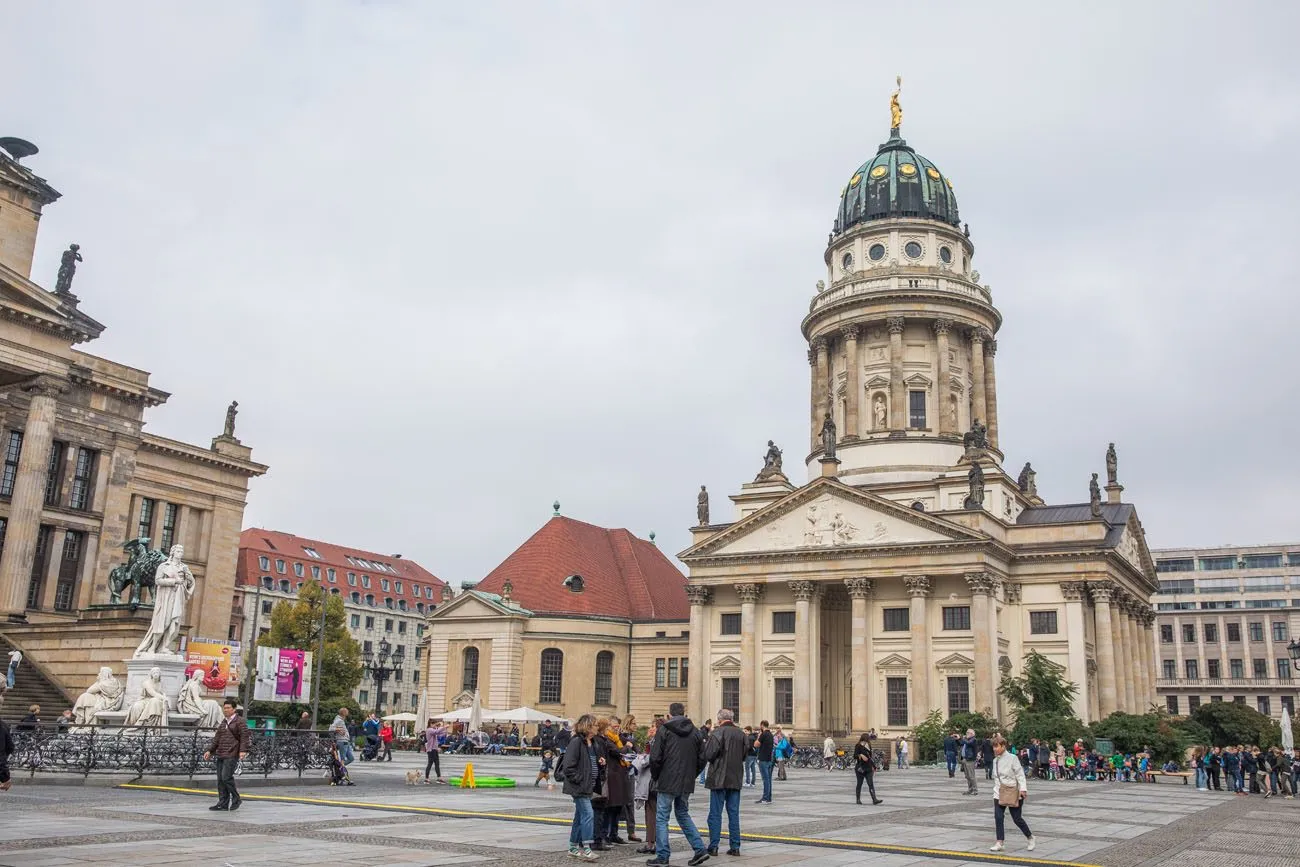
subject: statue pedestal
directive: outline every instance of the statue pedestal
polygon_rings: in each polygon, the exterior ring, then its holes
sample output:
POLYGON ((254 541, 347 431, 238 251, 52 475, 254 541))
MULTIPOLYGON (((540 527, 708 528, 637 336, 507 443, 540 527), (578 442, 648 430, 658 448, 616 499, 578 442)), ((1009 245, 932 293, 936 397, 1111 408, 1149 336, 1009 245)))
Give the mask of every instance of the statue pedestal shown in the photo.
POLYGON ((819 461, 821 468, 821 477, 826 478, 836 478, 838 475, 838 468, 841 462, 838 458, 832 457, 821 457, 819 461))
POLYGON ((173 655, 146 655, 125 661, 127 675, 122 708, 126 712, 141 696, 141 684, 148 679, 150 670, 156 667, 161 670, 163 688, 168 700, 169 711, 175 711, 180 690, 185 681, 186 662, 182 657, 173 655))

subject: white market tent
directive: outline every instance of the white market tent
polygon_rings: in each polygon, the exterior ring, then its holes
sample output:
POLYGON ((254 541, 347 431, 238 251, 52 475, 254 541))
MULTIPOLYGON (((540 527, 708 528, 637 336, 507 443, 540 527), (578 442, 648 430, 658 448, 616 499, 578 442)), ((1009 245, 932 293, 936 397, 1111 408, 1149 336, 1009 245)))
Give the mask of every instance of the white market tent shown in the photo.
POLYGON ((554 723, 571 722, 571 720, 566 719, 525 706, 502 712, 490 712, 484 711, 483 720, 500 723, 506 722, 520 724, 540 724, 548 720, 554 723))
POLYGON ((418 718, 415 713, 405 712, 386 716, 382 718, 384 721, 395 722, 415 722, 418 718))

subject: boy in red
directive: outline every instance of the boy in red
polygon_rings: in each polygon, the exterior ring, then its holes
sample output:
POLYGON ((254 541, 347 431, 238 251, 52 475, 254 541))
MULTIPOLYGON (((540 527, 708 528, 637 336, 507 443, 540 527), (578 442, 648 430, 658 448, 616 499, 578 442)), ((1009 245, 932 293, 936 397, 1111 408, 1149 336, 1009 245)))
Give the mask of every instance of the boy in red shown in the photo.
POLYGON ((391 744, 394 737, 393 729, 391 723, 384 721, 380 730, 380 739, 382 744, 383 754, 379 760, 392 761, 391 744))

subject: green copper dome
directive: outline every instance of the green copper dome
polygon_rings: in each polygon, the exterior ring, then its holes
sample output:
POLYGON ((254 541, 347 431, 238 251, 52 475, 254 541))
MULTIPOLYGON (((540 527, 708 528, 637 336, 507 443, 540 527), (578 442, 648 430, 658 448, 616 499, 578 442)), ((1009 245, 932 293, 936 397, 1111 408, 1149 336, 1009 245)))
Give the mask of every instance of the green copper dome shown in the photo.
POLYGON ((856 170, 842 191, 833 233, 838 234, 858 224, 887 218, 906 217, 937 220, 954 226, 960 225, 957 202, 950 183, 932 162, 917 153, 901 138, 899 128, 893 128, 888 141, 879 146, 876 156, 856 170))

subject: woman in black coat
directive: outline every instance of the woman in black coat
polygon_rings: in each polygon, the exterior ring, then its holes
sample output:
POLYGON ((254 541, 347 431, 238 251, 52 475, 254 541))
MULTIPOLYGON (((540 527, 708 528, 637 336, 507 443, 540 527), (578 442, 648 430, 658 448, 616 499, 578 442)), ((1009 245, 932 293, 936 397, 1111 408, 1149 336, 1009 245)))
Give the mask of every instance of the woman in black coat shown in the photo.
POLYGON ((569 853, 573 857, 586 861, 593 861, 597 858, 585 841, 599 839, 594 824, 592 797, 598 786, 602 770, 601 759, 593 742, 595 731, 595 719, 591 714, 585 714, 579 718, 575 726, 574 735, 567 748, 561 761, 557 776, 563 783, 563 793, 573 798, 575 810, 571 831, 569 853))
POLYGON ((876 765, 868 735, 864 733, 854 748, 855 770, 857 778, 856 799, 857 804, 861 805, 861 792, 864 780, 866 781, 873 805, 879 805, 883 801, 876 796, 874 785, 874 773, 876 765))
MULTIPOLYGON (((627 806, 632 803, 632 783, 629 771, 630 765, 623 757, 624 748, 618 730, 611 726, 608 719, 602 718, 596 722, 597 735, 594 742, 604 759, 604 824, 601 823, 601 814, 597 813, 596 830, 597 844, 592 847, 597 850, 604 848, 604 844, 627 844, 627 840, 618 836, 619 824, 627 806)), ((593 807, 598 806, 599 802, 593 801, 593 807)))

